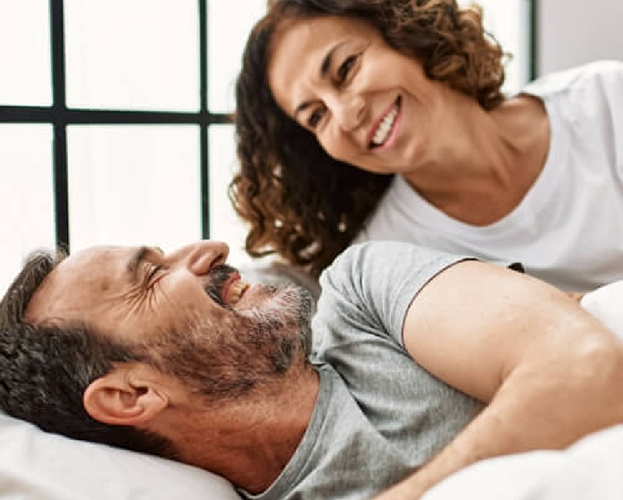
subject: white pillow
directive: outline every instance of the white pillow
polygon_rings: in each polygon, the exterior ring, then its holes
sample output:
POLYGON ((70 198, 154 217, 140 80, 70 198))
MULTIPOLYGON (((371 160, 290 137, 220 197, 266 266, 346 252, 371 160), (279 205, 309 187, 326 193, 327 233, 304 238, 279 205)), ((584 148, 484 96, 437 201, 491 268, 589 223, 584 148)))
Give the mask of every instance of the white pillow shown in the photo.
POLYGON ((223 478, 198 468, 152 456, 102 445, 73 440, 62 436, 44 432, 35 426, 0 413, 0 499, 38 500, 178 500, 241 500, 231 484, 223 478))
POLYGON ((581 300, 580 304, 585 309, 602 322, 608 328, 616 334, 619 338, 623 339, 623 279, 601 287, 585 295, 581 300))

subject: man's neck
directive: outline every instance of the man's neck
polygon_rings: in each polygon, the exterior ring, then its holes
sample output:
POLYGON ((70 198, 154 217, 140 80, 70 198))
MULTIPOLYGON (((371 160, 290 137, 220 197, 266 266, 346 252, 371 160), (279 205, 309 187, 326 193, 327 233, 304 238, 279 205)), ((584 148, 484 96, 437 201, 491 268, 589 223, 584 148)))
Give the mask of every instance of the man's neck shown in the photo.
POLYGON ((185 422, 186 427, 180 439, 174 439, 183 461, 205 469, 225 477, 236 486, 253 493, 258 493, 268 488, 280 474, 294 454, 306 431, 312 416, 319 390, 319 378, 316 370, 306 367, 300 374, 289 376, 280 389, 253 396, 253 401, 226 404, 215 411, 204 411, 202 415, 195 414, 185 422))

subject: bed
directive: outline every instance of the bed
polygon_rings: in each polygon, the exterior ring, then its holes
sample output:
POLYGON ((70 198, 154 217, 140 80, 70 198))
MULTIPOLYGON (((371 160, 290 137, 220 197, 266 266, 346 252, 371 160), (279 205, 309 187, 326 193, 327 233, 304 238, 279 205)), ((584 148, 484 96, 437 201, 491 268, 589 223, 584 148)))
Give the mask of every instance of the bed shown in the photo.
MULTIPOLYGON (((197 468, 159 458, 101 445, 77 441, 44 432, 32 425, 0 413, 0 500, 166 500, 173 499, 196 500, 235 500, 239 498, 234 488, 225 479, 197 468)), ((425 495, 424 500, 499 500, 619 500, 623 499, 623 424, 590 435, 564 451, 538 451, 486 460, 460 471, 437 485, 425 495)), ((623 337, 623 308, 616 307, 623 302, 623 283, 615 283, 584 296, 583 306, 623 337)))
MULTIPOLYGON (((61 436, 45 433, 28 423, 0 414, 0 498, 4 500, 159 500, 240 500, 234 488, 223 478, 197 468, 155 457, 95 444, 71 440, 61 436)), ((456 473, 429 491, 424 500, 606 500, 623 500, 623 424, 591 435, 564 451, 538 451, 486 460, 456 473)))

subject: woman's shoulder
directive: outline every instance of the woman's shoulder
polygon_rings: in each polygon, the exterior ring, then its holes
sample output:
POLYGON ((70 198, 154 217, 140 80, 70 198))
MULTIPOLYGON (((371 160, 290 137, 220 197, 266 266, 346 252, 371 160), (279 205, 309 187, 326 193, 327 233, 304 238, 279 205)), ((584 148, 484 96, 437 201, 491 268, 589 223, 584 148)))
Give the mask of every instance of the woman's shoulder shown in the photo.
POLYGON ((567 94, 592 90, 598 87, 607 88, 612 86, 623 92, 623 61, 609 60, 602 60, 593 62, 545 75, 527 84, 521 92, 540 97, 546 97, 550 95, 563 93, 567 94))

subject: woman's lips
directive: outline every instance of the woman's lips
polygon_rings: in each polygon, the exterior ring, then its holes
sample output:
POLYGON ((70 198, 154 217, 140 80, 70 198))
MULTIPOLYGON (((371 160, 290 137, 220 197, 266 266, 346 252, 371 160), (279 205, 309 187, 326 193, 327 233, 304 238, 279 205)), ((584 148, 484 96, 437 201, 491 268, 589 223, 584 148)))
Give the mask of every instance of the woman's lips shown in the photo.
POLYGON ((395 134, 396 126, 398 122, 401 108, 401 96, 398 96, 397 98, 379 120, 376 125, 371 131, 369 135, 368 147, 371 149, 374 148, 379 148, 388 145, 390 140, 395 134))

